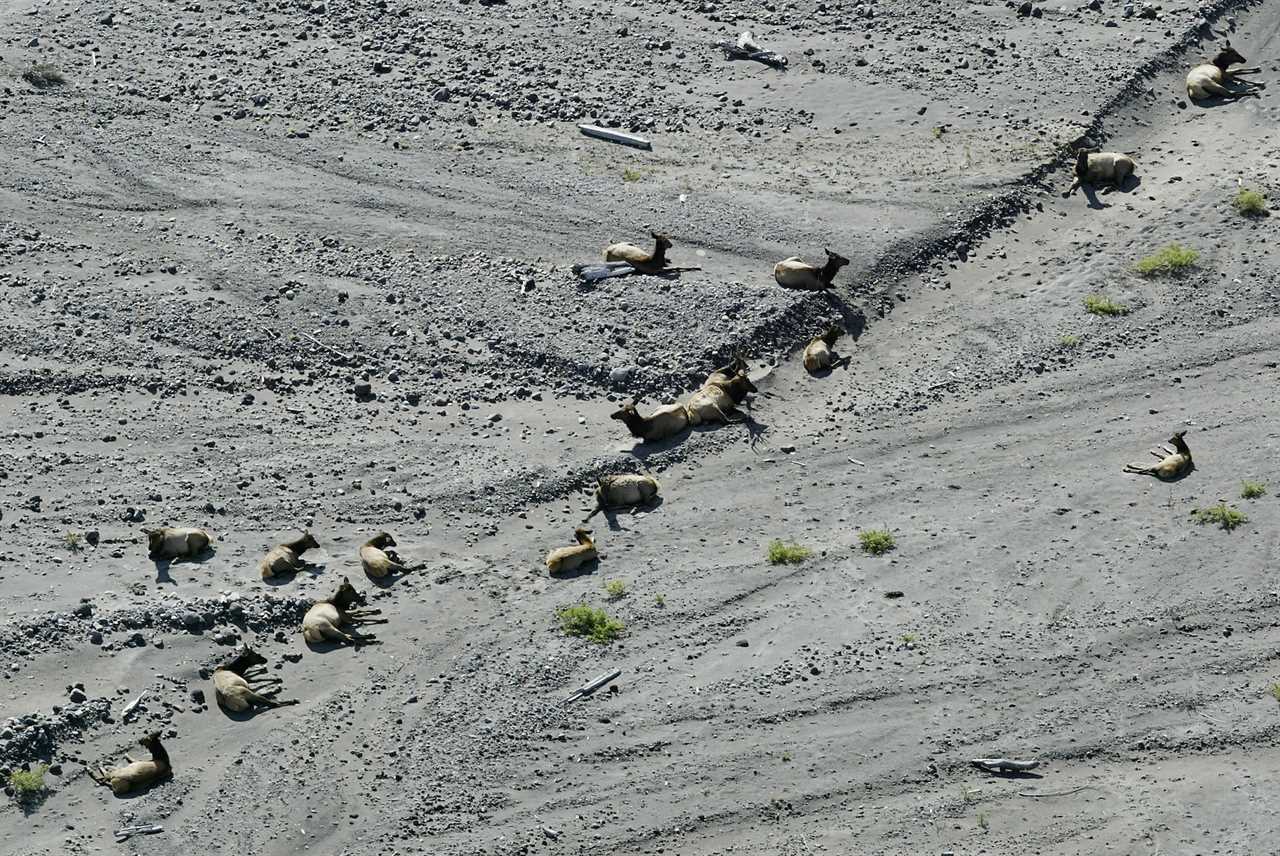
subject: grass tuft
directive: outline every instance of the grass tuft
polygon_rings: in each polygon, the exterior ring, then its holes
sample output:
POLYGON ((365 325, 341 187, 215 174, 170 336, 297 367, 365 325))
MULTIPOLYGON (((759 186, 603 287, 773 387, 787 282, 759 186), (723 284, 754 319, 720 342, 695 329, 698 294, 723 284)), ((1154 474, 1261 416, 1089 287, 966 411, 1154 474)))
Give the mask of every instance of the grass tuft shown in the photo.
POLYGON ((664 594, 660 593, 655 596, 655 605, 660 608, 665 608, 666 604, 666 599, 664 594))
POLYGON ((1280 683, 1273 683, 1269 689, 1269 691, 1273 698, 1280 702, 1280 683))
POLYGON ((1149 275, 1181 272, 1197 264, 1200 256, 1198 252, 1192 249, 1186 248, 1176 242, 1161 249, 1155 253, 1137 262, 1135 268, 1139 274, 1149 275))
POLYGON ((582 637, 598 644, 606 644, 620 637, 626 627, 623 623, 610 617, 605 611, 582 604, 561 608, 556 614, 566 635, 582 637))
POLYGON ((1265 495, 1267 491, 1265 485, 1259 482, 1245 480, 1242 485, 1241 496, 1244 499, 1254 499, 1259 498, 1265 495))
POLYGON ((76 532, 66 532, 63 537, 63 542, 65 547, 69 552, 78 553, 82 548, 82 536, 76 532))
POLYGON ((45 89, 65 85, 67 81, 65 75, 53 65, 47 64, 36 64, 22 73, 22 77, 26 82, 38 89, 45 89))
POLYGON ((1127 315, 1130 311, 1127 306, 1115 302, 1101 295, 1094 294, 1087 296, 1084 300, 1084 307, 1089 313, 1101 316, 1120 316, 1127 315))
POLYGON ((1065 334, 1060 337, 1059 343, 1062 347, 1073 348, 1079 345, 1081 341, 1079 337, 1073 334, 1065 334))
POLYGON ((623 172, 623 181, 630 183, 639 181, 643 177, 641 172, 638 170, 630 168, 626 168, 623 172))
POLYGON ((1266 213, 1268 207, 1266 196, 1257 191, 1241 188, 1233 200, 1233 205, 1239 213, 1248 216, 1256 216, 1266 213))
POLYGON ((620 599, 626 595, 627 591, 627 585, 626 580, 616 579, 607 581, 604 586, 608 600, 614 601, 620 599))
POLYGON ((45 789, 44 775, 48 768, 44 765, 38 765, 29 771, 23 770, 16 770, 10 773, 9 784, 19 799, 29 798, 44 791, 45 789))
POLYGON ((797 564, 802 562, 813 555, 813 551, 798 544, 786 544, 778 539, 773 539, 768 546, 767 557, 769 562, 774 565, 785 564, 797 564))
POLYGON ((892 533, 886 529, 873 529, 859 532, 858 537, 863 550, 873 555, 881 555, 895 549, 897 543, 892 533))
POLYGON ((1207 508, 1193 510, 1192 515, 1196 522, 1201 525, 1210 524, 1216 524, 1226 531, 1230 531, 1248 521, 1248 516, 1222 502, 1215 506, 1207 508))

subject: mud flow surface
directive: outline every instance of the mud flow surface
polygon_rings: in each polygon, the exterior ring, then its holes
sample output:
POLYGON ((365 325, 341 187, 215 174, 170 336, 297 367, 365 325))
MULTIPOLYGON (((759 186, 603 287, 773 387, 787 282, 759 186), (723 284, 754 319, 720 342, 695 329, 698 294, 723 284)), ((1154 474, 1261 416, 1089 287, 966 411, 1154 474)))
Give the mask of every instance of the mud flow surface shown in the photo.
POLYGON ((1274 849, 1280 776, 1280 583, 1276 576, 1280 438, 1280 242, 1268 208, 1280 174, 1280 0, 1211 4, 883 2, 330 2, 0 2, 0 536, 2 854, 226 854, 967 854, 1259 854, 1274 849), (737 353, 759 391, 737 406, 748 418, 639 443, 611 413, 633 400, 642 414, 687 398, 737 353), (598 560, 553 578, 543 562, 593 511, 598 477, 652 473, 661 491, 649 506, 590 517, 598 560), (304 643, 303 616, 347 577, 383 622, 355 628, 381 644, 304 643), (580 282, 571 270, 620 240, 650 248, 652 230, 670 235, 672 273, 580 282), (248 643, 268 661, 250 682, 298 705, 228 714, 215 702, 213 670, 248 643), (1185 74, 1228 44, 1259 69, 1255 97, 1189 101, 1185 74), (173 775, 121 798, 92 780, 100 770, 151 757, 138 739, 158 732, 173 775), (786 256, 821 262, 826 248, 850 259, 827 292, 784 291, 771 271, 786 256), (1137 167, 1120 188, 1070 188, 1078 147, 1128 154, 1137 167), (212 548, 187 561, 149 560, 145 528, 192 526, 212 533, 212 548), (1183 431, 1194 464, 1169 482, 1123 469, 1161 463, 1148 451, 1183 431), (357 551, 384 529, 409 572, 368 577, 357 551), (303 570, 264 580, 261 557, 310 530, 303 570), (833 370, 807 374, 800 351, 832 323, 843 327, 833 370), (727 58, 715 44, 748 32, 787 67, 727 58), (562 630, 576 605, 605 610, 598 643, 562 630), (581 136, 579 122, 649 138, 648 152, 581 136), (1038 761, 1032 770, 989 772, 975 758, 1038 761), (566 702, 576 688, 618 669, 620 678, 566 702))

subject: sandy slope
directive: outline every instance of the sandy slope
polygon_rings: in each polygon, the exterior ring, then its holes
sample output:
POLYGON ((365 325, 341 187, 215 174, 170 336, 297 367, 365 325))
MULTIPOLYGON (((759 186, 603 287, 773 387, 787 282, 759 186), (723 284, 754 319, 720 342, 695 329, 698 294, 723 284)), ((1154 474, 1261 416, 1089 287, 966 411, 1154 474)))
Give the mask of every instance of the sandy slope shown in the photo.
MULTIPOLYGON (((165 80, 140 70, 121 100, 21 100, 22 110, 74 126, 55 176, 19 142, 40 132, 13 112, 6 120, 6 305, 2 577, 11 596, 0 638, 10 716, 65 707, 69 683, 112 703, 112 719, 58 738, 56 791, 32 814, 4 808, 4 853, 101 853, 118 823, 161 821, 168 831, 118 848, 126 852, 297 853, 820 853, 1260 853, 1276 827, 1276 647, 1275 498, 1238 499, 1243 478, 1280 486, 1275 464, 1277 255, 1273 219, 1243 220, 1228 204, 1238 184, 1266 189, 1276 174, 1275 96, 1211 108, 1179 107, 1180 68, 1169 69, 1103 123, 1110 147, 1135 155, 1142 184, 1127 193, 1059 198, 1068 178, 1057 172, 1002 229, 867 298, 867 329, 840 344, 849 368, 812 380, 790 359, 768 370, 753 410, 763 435, 730 427, 639 454, 662 478, 664 503, 649 513, 595 519, 604 559, 595 573, 553 582, 538 567, 546 548, 566 541, 588 504, 574 489, 600 468, 634 467, 607 400, 609 367, 649 353, 640 381, 675 395, 732 336, 755 337, 761 359, 833 314, 858 315, 860 277, 906 228, 927 232, 982 181, 946 169, 951 132, 909 145, 942 197, 918 208, 898 202, 914 180, 885 181, 830 135, 784 162, 796 174, 851 163, 853 204, 768 185, 761 172, 793 144, 777 137, 749 147, 709 198, 663 216, 713 273, 668 289, 640 280, 580 294, 557 268, 626 227, 713 156, 713 113, 698 113, 661 178, 619 191, 617 178, 566 175, 531 117, 478 95, 439 129, 442 138, 476 117, 495 126, 483 155, 427 146, 396 150, 337 121, 295 144, 183 119, 146 100, 165 80), (347 573, 389 617, 377 649, 306 652, 279 598, 326 593, 347 573), (241 637, 269 654, 300 706, 237 722, 188 694, 241 637), (860 253, 840 301, 777 294, 761 281, 761 265, 820 231, 843 235, 860 253), (80 762, 113 757, 152 724, 164 730, 179 770, 170 784, 120 801, 84 778, 80 762), (157 573, 143 558, 124 508, 144 508, 146 520, 209 524, 221 537, 214 559, 157 573), (625 640, 600 648, 558 634, 554 609, 578 601, 601 604, 604 579, 626 579, 629 594, 608 607, 629 625, 625 640), (253 579, 261 550, 304 523, 319 534, 324 574, 276 587, 253 579), (354 546, 383 526, 429 568, 380 590, 360 577, 354 546), (1176 428, 1186 427, 1199 469, 1172 487, 1119 472, 1176 428), (1132 260, 1173 239, 1202 251, 1201 268, 1184 278, 1139 279, 1132 260), (966 760, 991 753, 1042 758, 1041 778, 1003 779, 974 772, 966 760), (1222 499, 1249 513, 1232 533, 1192 525, 1189 511, 1222 499), (608 668, 624 669, 618 692, 564 707, 568 690, 608 668), (796 567, 767 566, 763 549, 773 537, 799 540, 819 555, 796 567), (858 550, 858 529, 892 527, 899 547, 880 559, 858 550), (1104 320, 1080 309, 1092 292, 1129 304, 1130 315, 1104 320), (110 133, 74 118, 78 104, 114 104, 110 133), (61 534, 96 527, 105 540, 95 551, 67 552, 61 534), (120 723, 122 705, 145 688, 150 696, 136 722, 120 723), (247 605, 239 626, 214 602, 232 592, 247 605), (365 369, 379 400, 358 403, 350 391, 365 369), (188 634, 180 622, 191 605, 214 619, 188 634), (288 337, 304 329, 354 359, 288 337), (68 614, 85 597, 93 616, 68 614)), ((969 6, 958 14, 987 14, 1035 68, 1019 91, 1026 114, 1064 120, 1052 87, 1073 50, 1097 49, 1118 30, 1069 12, 1025 21, 1002 7, 969 6)), ((1242 12, 1232 42, 1271 73, 1280 52, 1278 11, 1265 2, 1242 12)), ((878 156, 910 139, 890 97, 848 133, 878 156)), ((840 100, 800 67, 782 82, 835 111, 840 100)), ((942 44, 947 10, 922 7, 923 43, 942 44)), ((943 81, 940 58, 929 59, 938 98, 990 97, 943 81)), ((1008 144, 998 112, 987 107, 972 133, 1008 144)), ((94 38, 141 44, 126 28, 153 20, 140 12, 94 38)), ((764 29, 762 38, 800 56, 800 32, 764 29)), ((1012 92, 1017 69, 990 68, 992 93, 1012 92)), ((345 104, 382 104, 380 91, 352 83, 345 104)), ((1142 22, 1146 49, 1179 22, 1142 22)), ((911 19, 888 9, 886 32, 908 35, 911 19)), ((279 83, 304 115, 307 87, 279 83)), ((229 38, 237 17, 225 12, 209 25, 229 38)), ((1063 120, 1052 143, 1082 130, 1063 120)))

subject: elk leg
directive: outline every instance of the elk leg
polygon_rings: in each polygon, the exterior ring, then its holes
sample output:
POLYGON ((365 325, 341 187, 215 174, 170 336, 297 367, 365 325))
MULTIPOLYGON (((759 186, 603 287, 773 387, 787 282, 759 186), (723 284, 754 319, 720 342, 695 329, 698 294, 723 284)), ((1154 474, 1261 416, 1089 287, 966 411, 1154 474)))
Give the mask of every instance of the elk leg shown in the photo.
POLYGON ((270 708, 275 708, 299 703, 297 699, 280 701, 256 693, 250 692, 244 696, 248 701, 254 704, 270 708))
POLYGON ((322 636, 328 641, 350 644, 356 644, 356 639, 338 629, 330 624, 324 624, 319 628, 322 636))
POLYGON ((383 611, 379 608, 371 608, 367 609, 350 610, 344 613, 346 616, 353 617, 357 617, 369 615, 379 615, 383 611))
POLYGON ((348 623, 353 624, 365 625, 368 624, 382 624, 389 623, 389 619, 385 618, 370 618, 358 617, 352 618, 348 616, 349 620, 348 623))
POLYGON ((1228 72, 1228 76, 1233 77, 1243 74, 1249 74, 1260 73, 1262 69, 1259 67, 1253 67, 1251 68, 1245 68, 1233 69, 1228 72))

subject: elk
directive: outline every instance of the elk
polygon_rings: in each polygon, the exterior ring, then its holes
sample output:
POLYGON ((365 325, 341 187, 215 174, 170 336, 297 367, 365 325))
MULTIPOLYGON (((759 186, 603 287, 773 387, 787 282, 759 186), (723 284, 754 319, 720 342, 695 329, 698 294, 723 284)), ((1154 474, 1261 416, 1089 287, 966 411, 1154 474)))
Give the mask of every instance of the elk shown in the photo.
POLYGON ((591 537, 591 530, 580 527, 576 529, 574 534, 578 544, 554 549, 549 552, 545 560, 549 574, 554 575, 571 571, 599 557, 596 547, 591 537))
POLYGON ((1244 79, 1240 75, 1260 73, 1259 67, 1228 69, 1231 64, 1247 62, 1243 56, 1226 41, 1223 48, 1211 62, 1198 65, 1192 68, 1186 77, 1186 88, 1188 96, 1193 101, 1205 99, 1214 96, 1236 99, 1250 96, 1259 97, 1258 89, 1265 88, 1265 84, 1256 81, 1244 79), (1226 87, 1226 83, 1238 83, 1252 88, 1241 90, 1233 90, 1226 87))
POLYGON ((774 270, 774 277, 778 284, 785 288, 814 291, 826 290, 832 288, 834 278, 840 269, 850 263, 847 258, 824 248, 828 260, 821 266, 806 263, 797 255, 776 263, 774 270))
POLYGON ((287 541, 271 549, 260 562, 259 567, 263 579, 270 579, 276 576, 298 572, 308 567, 308 563, 299 558, 306 550, 320 547, 310 531, 305 531, 301 537, 292 541, 287 541))
POLYGON ((363 544, 359 549, 359 557, 366 573, 371 577, 380 579, 394 573, 408 573, 415 570, 420 570, 423 566, 406 566, 394 550, 388 549, 397 545, 393 537, 387 532, 379 532, 363 544))
POLYGON ((1091 186, 1108 184, 1117 189, 1121 189, 1128 177, 1134 173, 1136 165, 1133 159, 1127 155, 1113 152, 1091 153, 1083 149, 1078 151, 1074 170, 1075 178, 1071 186, 1065 195, 1069 196, 1085 183, 1091 186))
POLYGON ((380 643, 373 636, 353 633, 344 633, 340 628, 347 625, 386 623, 388 619, 377 619, 368 617, 381 614, 381 609, 352 609, 367 605, 367 599, 352 586, 347 577, 343 578, 337 590, 330 598, 316 602, 309 609, 303 618, 303 633, 305 641, 312 643, 327 641, 357 646, 380 643))
MULTIPOLYGON (((837 360, 832 349, 834 342, 846 332, 838 326, 833 325, 824 332, 810 341, 803 352, 803 362, 805 370, 812 374, 831 368, 837 360)), ((850 358, 846 357, 842 359, 847 363, 850 358)))
POLYGON ((659 490, 659 484, 655 478, 649 475, 631 474, 601 476, 597 481, 597 487, 595 491, 596 507, 588 516, 588 520, 597 513, 603 510, 638 506, 650 502, 656 498, 659 490))
POLYGON ((1136 474, 1151 475, 1163 481, 1171 481, 1176 480, 1190 473, 1195 468, 1191 452, 1184 439, 1186 430, 1175 433, 1167 443, 1171 445, 1161 444, 1148 451, 1160 461, 1154 464, 1129 463, 1124 468, 1124 472, 1136 474))
POLYGON ((633 244, 621 242, 611 244, 606 247, 604 253, 606 262, 625 262, 641 272, 653 273, 662 271, 667 265, 666 251, 672 247, 671 238, 665 234, 657 232, 650 232, 655 244, 652 252, 648 252, 633 244))
POLYGON ((267 659, 246 645, 239 654, 231 660, 215 668, 213 678, 216 700, 221 707, 234 712, 244 712, 256 707, 275 708, 298 704, 298 699, 278 700, 268 696, 266 692, 273 694, 279 691, 278 686, 264 691, 262 684, 281 684, 281 678, 254 678, 259 687, 252 686, 246 674, 252 667, 266 665, 267 659))
POLYGON ((611 418, 622 421, 626 425, 633 436, 645 441, 658 441, 667 439, 685 430, 690 425, 690 415, 684 405, 676 404, 659 407, 648 417, 640 416, 633 401, 622 405, 618 410, 611 414, 611 418))
POLYGON ((141 530, 148 540, 149 558, 154 561, 193 559, 208 550, 213 539, 209 532, 203 529, 187 527, 163 527, 141 530))
POLYGON ((121 796, 134 790, 147 787, 170 776, 172 771, 169 756, 161 744, 159 732, 152 732, 139 740, 140 745, 148 749, 152 755, 150 760, 139 761, 125 755, 129 763, 124 767, 106 768, 99 765, 95 771, 92 767, 87 771, 91 778, 98 783, 110 787, 116 796, 121 796))

